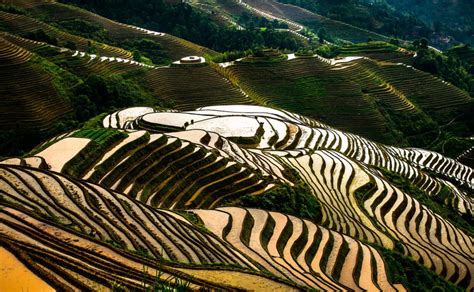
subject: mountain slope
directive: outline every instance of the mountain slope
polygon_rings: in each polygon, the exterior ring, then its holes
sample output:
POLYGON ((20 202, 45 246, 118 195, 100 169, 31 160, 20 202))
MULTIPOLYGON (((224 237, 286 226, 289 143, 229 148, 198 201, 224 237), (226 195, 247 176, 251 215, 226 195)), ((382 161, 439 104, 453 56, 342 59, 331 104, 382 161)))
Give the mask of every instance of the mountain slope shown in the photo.
POLYGON ((2 78, 1 80, 0 95, 2 98, 2 112, 0 121, 4 126, 4 130, 17 130, 21 136, 21 131, 30 131, 31 135, 34 131, 45 132, 51 130, 54 121, 72 111, 70 104, 57 90, 55 82, 56 75, 52 72, 49 72, 42 66, 41 61, 28 51, 19 47, 0 36, 0 53, 2 78))
MULTIPOLYGON (((113 129, 82 130, 52 141, 38 149, 34 157, 4 160, 3 164, 28 165, 42 169, 19 166, 2 166, 2 180, 6 244, 26 230, 15 222, 20 218, 34 225, 40 224, 34 216, 43 210, 61 224, 74 224, 76 231, 104 241, 112 240, 125 249, 180 262, 180 271, 188 273, 179 253, 186 255, 185 247, 163 247, 162 253, 145 233, 148 223, 133 223, 131 218, 145 218, 142 212, 152 212, 142 204, 180 209, 222 206, 249 194, 257 181, 249 178, 259 176, 264 184, 254 197, 280 185, 297 183, 293 171, 304 180, 321 206, 323 228, 295 217, 258 210, 227 208, 214 211, 192 210, 215 236, 231 245, 240 258, 253 259, 245 265, 235 258, 225 263, 267 272, 294 285, 326 289, 345 287, 354 289, 393 288, 384 268, 384 258, 375 249, 358 244, 353 240, 359 240, 400 252, 461 287, 472 288, 472 230, 460 217, 443 218, 437 214, 436 204, 445 204, 444 208, 472 216, 474 203, 471 196, 474 174, 472 169, 437 154, 415 149, 401 149, 374 143, 357 136, 337 131, 315 121, 293 113, 252 106, 217 106, 204 108, 191 112, 155 112, 151 109, 137 108, 115 113, 103 121, 105 126, 149 129, 167 134, 149 134, 144 131, 121 132, 113 129), (200 161, 197 155, 205 159, 219 156, 218 160, 226 162, 217 168, 211 166, 193 167, 200 161), (170 195, 153 187, 159 185, 172 192, 182 185, 195 192, 170 195), (418 189, 403 190, 390 172, 401 176, 418 189), (82 182, 68 179, 50 170, 60 171, 90 181, 82 182), (27 213, 14 202, 23 202, 30 209, 27 213), (103 186, 125 192, 125 195, 107 191, 103 186), (188 121, 185 131, 177 120, 188 121), (375 262, 378 267, 370 268, 364 262, 375 262), (102 213, 88 220, 92 211, 102 213), (64 152, 62 157, 55 155, 60 148, 64 152), (125 226, 134 227, 132 232, 124 230, 125 226), (121 178, 109 181, 108 176, 121 178), (51 196, 64 198, 52 201, 51 196), (146 189, 158 191, 152 194, 146 189)), ((187 258, 199 258, 203 270, 212 249, 208 247, 203 255, 193 253, 187 258)), ((25 238, 20 245, 37 250, 32 239, 25 238)), ((75 242, 89 246, 89 240, 82 235, 75 242)), ((121 278, 125 286, 132 285, 130 278, 121 278)), ((205 286, 211 283, 189 282, 205 286)), ((68 230, 65 240, 72 237, 68 230)), ((63 268, 59 273, 71 273, 63 268)), ((58 266, 49 266, 55 272, 58 266)), ((88 275, 84 269, 79 274, 88 275)))
MULTIPOLYGON (((164 279, 170 275, 189 281, 192 288, 255 288, 255 281, 259 281, 260 289, 278 288, 287 290, 298 287, 320 287, 311 282, 302 281, 292 274, 299 270, 285 250, 285 261, 277 261, 273 265, 285 267, 288 272, 282 274, 253 256, 247 251, 241 250, 238 242, 227 243, 217 236, 202 229, 181 215, 169 211, 154 209, 139 203, 121 194, 110 192, 99 186, 66 178, 60 175, 30 168, 2 166, 0 170, 2 181, 2 199, 0 205, 0 242, 52 285, 61 289, 93 289, 106 288, 113 280, 123 287, 139 289, 142 284, 152 284, 155 279, 155 269, 160 268, 159 278, 164 279), (238 275, 240 281, 231 280, 238 275)), ((363 249, 363 261, 375 259, 378 272, 369 269, 362 274, 369 272, 378 276, 375 282, 363 278, 361 285, 389 285, 382 261, 377 251, 346 237, 350 244, 350 254, 347 260, 354 262, 353 253, 363 249)), ((317 282, 334 287, 344 287, 329 279, 325 272, 313 265, 314 272, 310 272, 317 282)), ((317 244, 309 241, 299 243, 318 253, 338 252, 339 245, 332 248, 317 244)), ((341 235, 305 221, 312 232, 316 229, 326 237, 342 239, 341 235)), ((206 222, 217 211, 194 210, 206 222)), ((250 212, 257 214, 257 210, 234 209, 221 211, 250 212)), ((281 214, 271 213, 280 223, 281 214)), ((275 230, 281 231, 280 225, 274 225, 275 230)), ((271 235, 272 226, 265 229, 271 235)), ((266 223, 261 221, 255 221, 255 225, 266 223)), ((289 217, 294 222, 300 219, 289 217)), ((330 258, 328 265, 334 264, 330 258)), ((269 244, 275 244, 271 238, 269 244)), ((349 281, 346 285, 355 285, 349 281)), ((242 224, 236 220, 234 224, 242 224)))
POLYGON ((465 90, 470 90, 470 47, 458 46, 445 53, 437 52, 421 42, 415 47, 399 48, 400 42, 364 42, 369 38, 386 38, 295 7, 271 1, 213 1, 186 3, 154 1, 118 1, 73 1, 117 20, 175 33, 219 49, 239 48, 244 51, 217 52, 171 35, 120 23, 77 7, 48 0, 4 0, 0 6, 0 89, 1 110, 0 149, 0 261, 6 268, 0 270, 0 289, 54 289, 63 291, 276 290, 422 291, 426 290, 471 291, 474 287, 474 238, 473 99, 465 90), (340 35, 365 43, 333 44, 313 41, 316 35, 289 16, 308 18, 340 35), (259 44, 270 44, 270 48, 257 48, 259 44))

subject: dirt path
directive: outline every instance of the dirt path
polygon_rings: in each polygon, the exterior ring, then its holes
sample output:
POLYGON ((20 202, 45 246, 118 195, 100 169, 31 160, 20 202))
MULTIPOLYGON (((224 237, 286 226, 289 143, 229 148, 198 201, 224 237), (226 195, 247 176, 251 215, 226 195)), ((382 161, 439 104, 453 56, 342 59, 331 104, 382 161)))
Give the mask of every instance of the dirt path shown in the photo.
POLYGON ((299 291, 299 290, 285 284, 261 276, 234 271, 216 270, 196 270, 178 268, 174 269, 183 272, 199 279, 203 279, 207 281, 231 286, 249 291, 299 291))

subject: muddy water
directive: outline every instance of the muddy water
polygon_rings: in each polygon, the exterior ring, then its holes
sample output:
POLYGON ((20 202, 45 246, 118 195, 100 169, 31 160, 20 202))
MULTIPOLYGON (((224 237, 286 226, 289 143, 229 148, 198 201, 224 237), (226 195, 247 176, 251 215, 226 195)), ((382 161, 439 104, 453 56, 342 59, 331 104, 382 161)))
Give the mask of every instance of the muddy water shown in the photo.
POLYGON ((36 291, 40 292, 47 291, 56 291, 32 272, 11 253, 3 247, 0 247, 0 291, 4 292, 15 291, 36 291))

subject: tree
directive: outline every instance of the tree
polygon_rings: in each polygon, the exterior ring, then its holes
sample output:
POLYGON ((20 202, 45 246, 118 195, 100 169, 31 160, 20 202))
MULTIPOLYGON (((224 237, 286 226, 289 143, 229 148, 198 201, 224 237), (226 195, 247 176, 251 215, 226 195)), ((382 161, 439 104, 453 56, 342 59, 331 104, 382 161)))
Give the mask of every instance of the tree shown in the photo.
POLYGON ((327 32, 325 28, 323 27, 319 29, 317 34, 319 39, 319 42, 322 44, 324 44, 327 38, 328 33, 327 32))
POLYGON ((140 62, 142 58, 142 57, 139 51, 135 50, 134 52, 133 50, 133 60, 138 61, 136 62, 140 62))
POLYGON ((76 43, 73 42, 68 40, 64 45, 64 47, 68 48, 72 50, 76 50, 77 48, 76 43))
POLYGON ((420 38, 420 48, 423 49, 428 49, 428 40, 426 38, 422 38, 421 40, 420 38))

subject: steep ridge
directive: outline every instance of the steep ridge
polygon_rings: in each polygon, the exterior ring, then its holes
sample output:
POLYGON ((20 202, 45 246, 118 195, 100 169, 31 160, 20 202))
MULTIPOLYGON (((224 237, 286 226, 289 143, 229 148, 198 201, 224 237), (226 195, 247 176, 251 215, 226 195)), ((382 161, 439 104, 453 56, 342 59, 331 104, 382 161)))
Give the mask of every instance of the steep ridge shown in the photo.
POLYGON ((343 130, 350 129, 356 133, 370 137, 374 137, 387 132, 381 115, 361 94, 357 84, 348 81, 337 71, 332 71, 330 65, 316 58, 297 58, 292 60, 274 64, 266 64, 258 66, 243 64, 237 64, 226 68, 228 78, 238 84, 246 93, 260 104, 265 105, 273 105, 291 111, 298 112, 307 116, 325 121, 331 121, 332 125, 343 130), (345 84, 345 86, 333 86, 333 84, 345 84), (337 102, 338 108, 333 107, 337 102), (346 123, 351 120, 350 124, 346 123))

